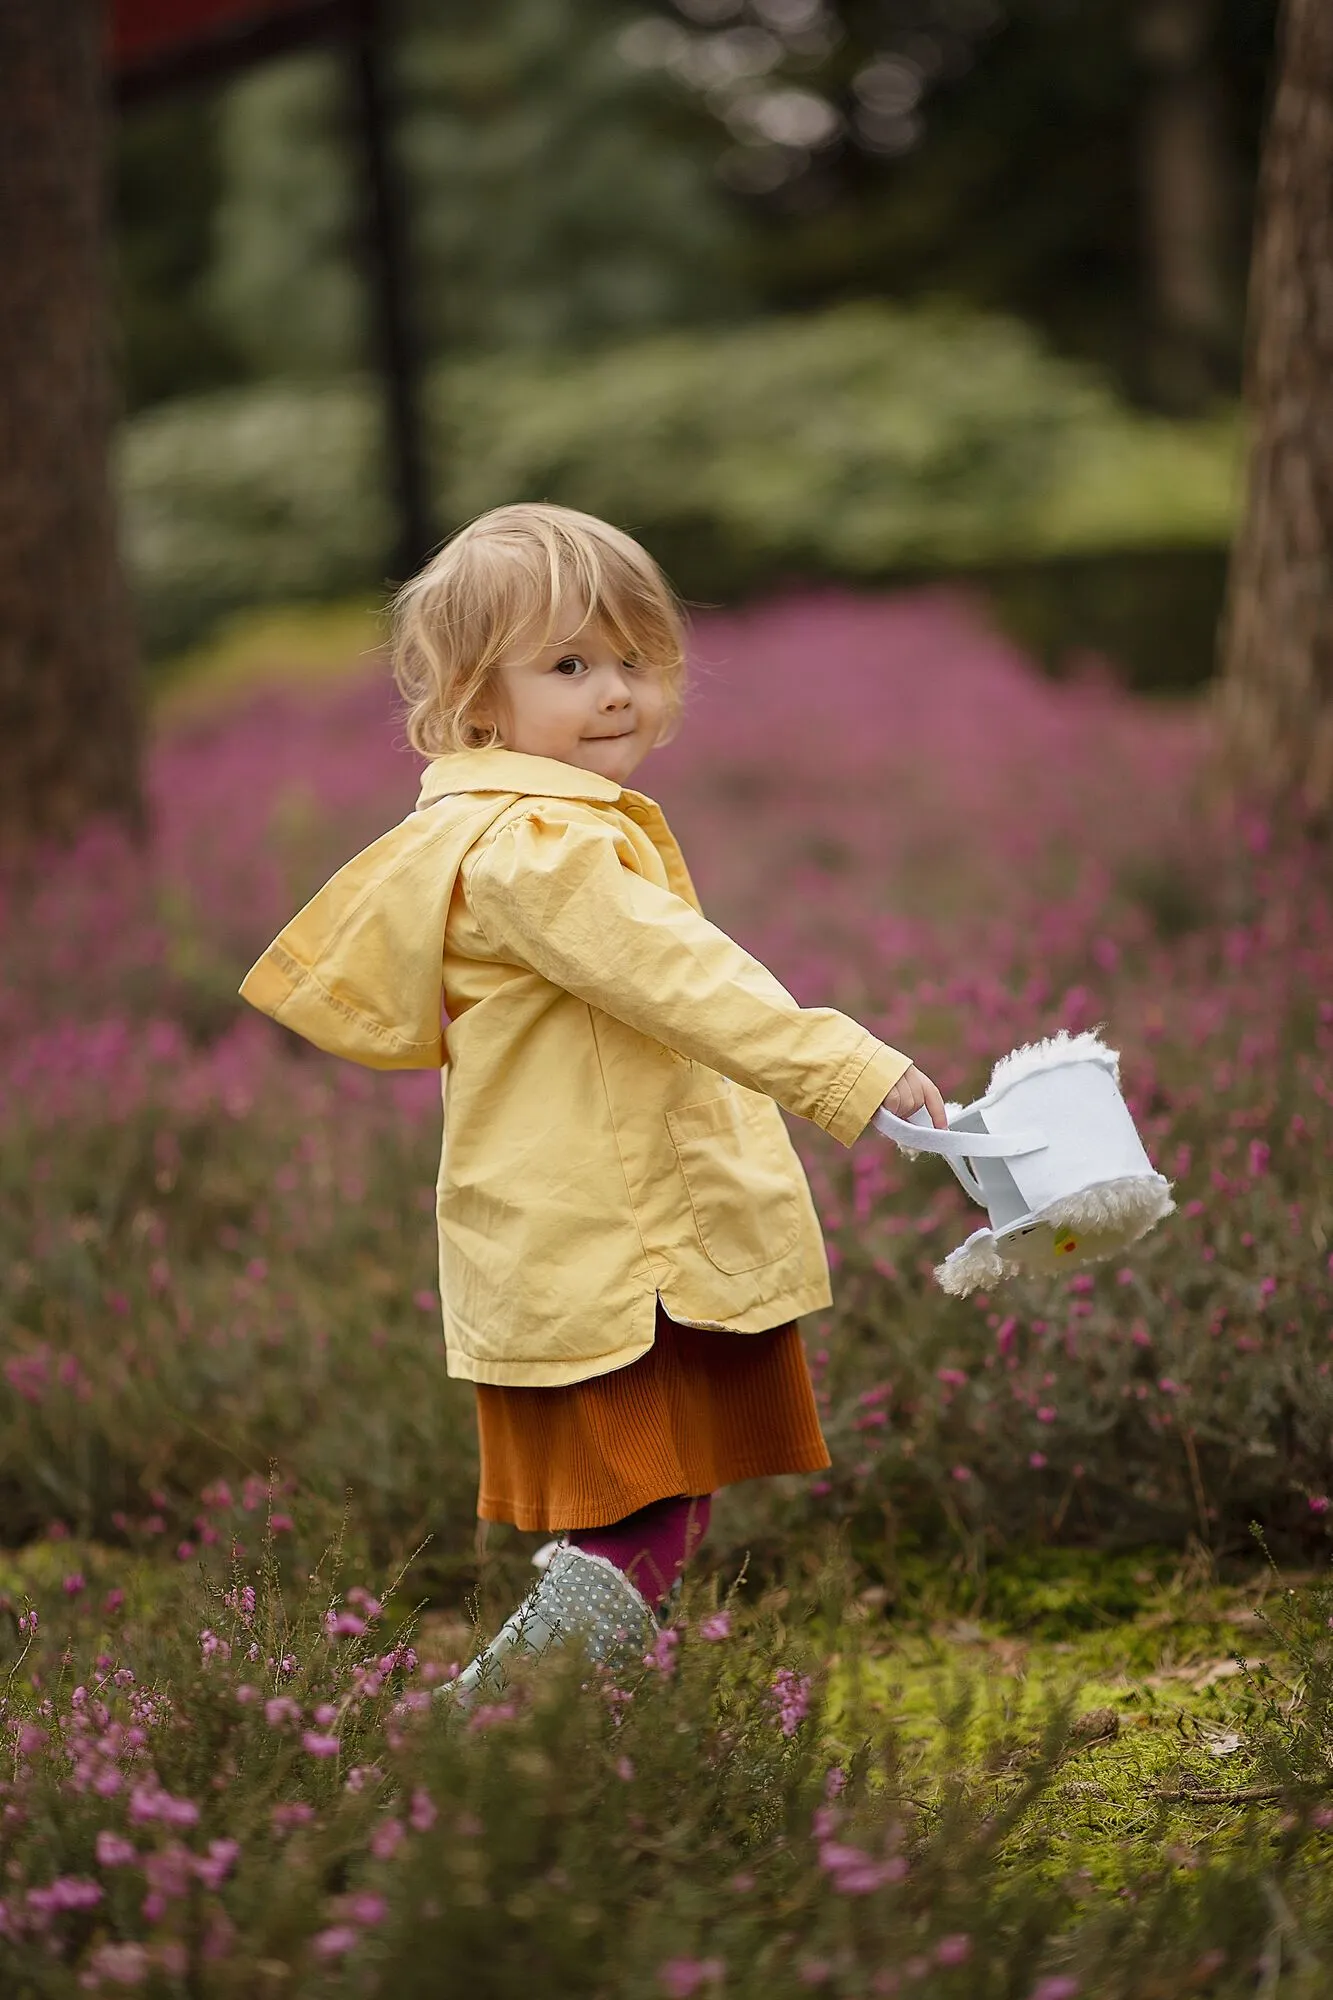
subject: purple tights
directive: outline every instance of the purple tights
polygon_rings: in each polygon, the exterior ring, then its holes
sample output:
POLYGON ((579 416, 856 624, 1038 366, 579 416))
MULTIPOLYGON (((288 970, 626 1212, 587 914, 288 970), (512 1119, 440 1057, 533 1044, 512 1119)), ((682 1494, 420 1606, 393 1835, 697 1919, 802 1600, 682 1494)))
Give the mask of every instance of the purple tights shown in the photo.
POLYGON ((568 1542, 589 1554, 601 1556, 623 1571, 650 1602, 664 1600, 707 1530, 711 1508, 711 1495, 694 1497, 682 1496, 657 1501, 608 1526, 569 1532, 568 1542))

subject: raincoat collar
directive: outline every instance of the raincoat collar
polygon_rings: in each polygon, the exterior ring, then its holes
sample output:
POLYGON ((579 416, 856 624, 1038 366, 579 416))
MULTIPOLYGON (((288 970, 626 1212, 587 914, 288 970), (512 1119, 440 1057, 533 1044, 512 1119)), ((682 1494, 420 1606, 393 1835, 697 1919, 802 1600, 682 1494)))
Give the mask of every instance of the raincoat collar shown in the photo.
POLYGON ((488 792, 613 803, 622 797, 622 788, 613 781, 554 759, 524 754, 500 747, 451 753, 433 758, 424 770, 416 809, 421 809, 452 793, 488 792))

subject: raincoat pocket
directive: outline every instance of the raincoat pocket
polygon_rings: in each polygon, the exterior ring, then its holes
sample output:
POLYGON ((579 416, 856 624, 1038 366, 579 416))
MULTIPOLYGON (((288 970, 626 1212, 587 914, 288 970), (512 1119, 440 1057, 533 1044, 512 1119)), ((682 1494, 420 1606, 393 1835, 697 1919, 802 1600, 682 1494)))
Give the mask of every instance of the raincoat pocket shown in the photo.
POLYGON ((733 1276, 775 1262, 790 1251, 801 1228, 803 1186, 796 1185, 791 1164, 775 1147, 761 1125, 768 1106, 733 1093, 666 1112, 667 1122, 689 1196, 700 1241, 710 1261, 722 1272, 733 1276))

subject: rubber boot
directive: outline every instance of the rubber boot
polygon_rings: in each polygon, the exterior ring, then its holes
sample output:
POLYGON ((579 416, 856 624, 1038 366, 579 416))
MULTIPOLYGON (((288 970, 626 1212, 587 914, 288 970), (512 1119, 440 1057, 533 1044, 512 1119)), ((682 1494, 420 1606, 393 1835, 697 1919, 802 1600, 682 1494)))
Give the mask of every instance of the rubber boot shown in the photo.
POLYGON ((556 1646, 578 1642, 595 1665, 642 1657, 657 1629, 650 1606, 624 1573, 608 1560, 562 1543, 553 1550, 539 1579, 520 1606, 448 1689, 463 1706, 480 1695, 498 1695, 509 1683, 504 1664, 512 1653, 541 1657, 556 1646))

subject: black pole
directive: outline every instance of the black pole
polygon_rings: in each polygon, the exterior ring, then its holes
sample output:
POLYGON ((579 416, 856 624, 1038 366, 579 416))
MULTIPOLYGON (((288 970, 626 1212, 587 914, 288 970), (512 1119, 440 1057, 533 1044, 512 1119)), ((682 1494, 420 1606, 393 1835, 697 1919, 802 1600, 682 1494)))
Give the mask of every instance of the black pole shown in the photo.
POLYGON ((404 580, 419 567, 436 543, 425 465, 417 351, 412 331, 404 197, 392 154, 384 10, 379 0, 349 0, 348 58, 364 170, 363 242, 375 351, 384 393, 386 440, 397 520, 391 571, 396 581, 404 580))

